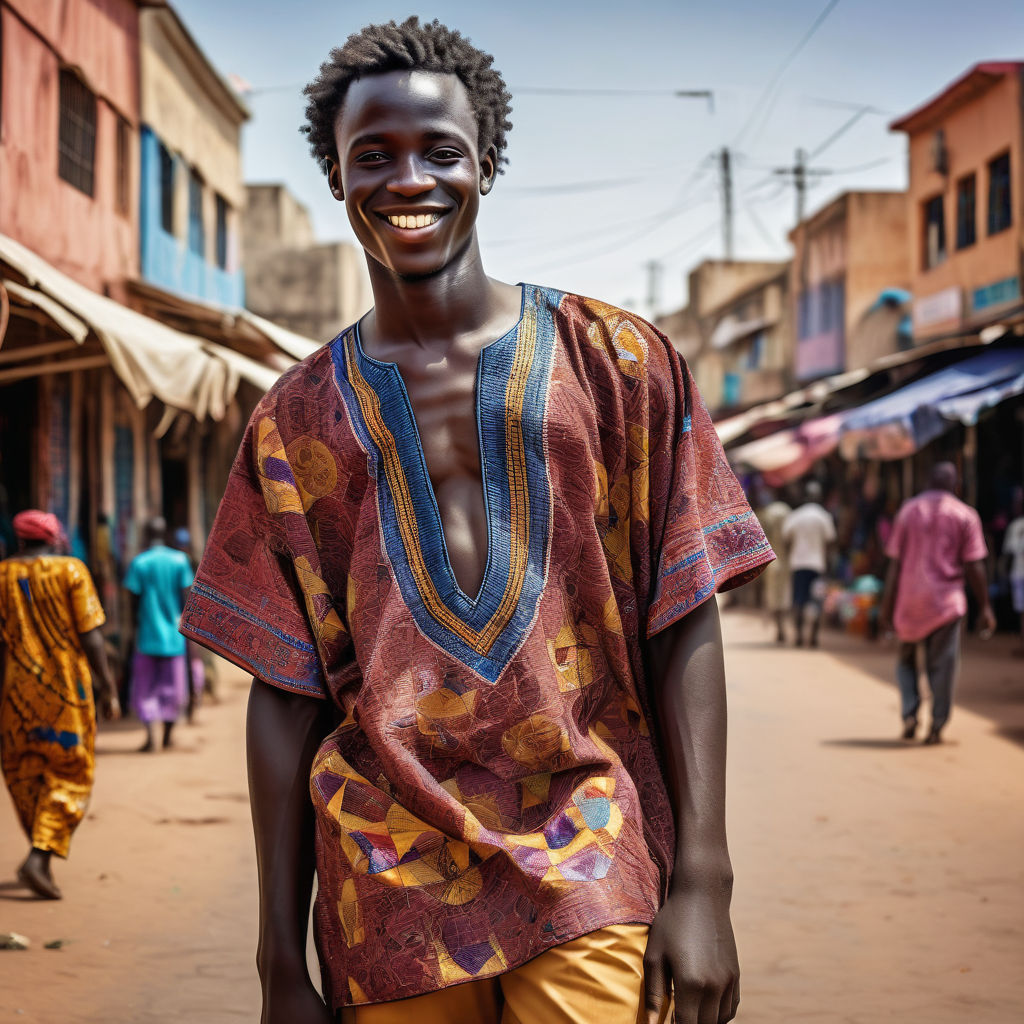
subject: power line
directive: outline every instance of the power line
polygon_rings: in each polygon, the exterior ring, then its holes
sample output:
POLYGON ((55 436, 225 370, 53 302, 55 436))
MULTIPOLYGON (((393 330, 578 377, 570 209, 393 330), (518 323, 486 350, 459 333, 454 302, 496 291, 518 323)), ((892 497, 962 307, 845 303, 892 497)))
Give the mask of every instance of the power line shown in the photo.
POLYGON ((789 67, 819 29, 841 0, 828 0, 828 2, 804 35, 783 61, 762 93, 733 143, 733 148, 737 147, 760 113, 762 106, 774 90, 784 74, 789 67))

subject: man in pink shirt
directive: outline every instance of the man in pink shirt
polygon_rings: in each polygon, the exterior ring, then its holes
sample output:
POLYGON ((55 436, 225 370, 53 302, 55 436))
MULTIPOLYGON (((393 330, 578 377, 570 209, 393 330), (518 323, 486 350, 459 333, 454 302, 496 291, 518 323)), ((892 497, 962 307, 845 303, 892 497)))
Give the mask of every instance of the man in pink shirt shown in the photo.
POLYGON ((964 580, 968 581, 979 607, 979 630, 983 636, 995 629, 995 619, 988 598, 984 561, 987 551, 978 513, 955 496, 958 480, 955 465, 941 461, 932 470, 929 488, 902 505, 885 551, 890 560, 880 614, 883 629, 894 628, 901 642, 897 670, 905 739, 914 739, 920 702, 917 665, 917 646, 925 646, 925 665, 932 696, 932 724, 924 743, 938 743, 950 713, 953 687, 959 664, 961 626, 967 610, 964 580))

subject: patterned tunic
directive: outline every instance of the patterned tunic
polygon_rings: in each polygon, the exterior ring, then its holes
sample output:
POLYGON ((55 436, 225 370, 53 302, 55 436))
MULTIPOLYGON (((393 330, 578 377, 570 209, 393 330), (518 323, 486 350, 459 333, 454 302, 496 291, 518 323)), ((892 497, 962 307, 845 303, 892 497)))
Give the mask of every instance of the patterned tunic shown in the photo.
POLYGON ((518 327, 485 348, 478 359, 477 414, 490 549, 479 593, 464 594, 454 577, 411 406, 397 367, 365 355, 355 326, 282 378, 252 417, 185 611, 182 630, 277 687, 334 701, 341 722, 318 749, 310 789, 316 812, 318 881, 315 924, 327 999, 332 1007, 412 996, 504 972, 553 946, 607 925, 651 922, 665 893, 674 845, 673 818, 651 729, 642 642, 715 593, 750 579, 774 556, 733 475, 687 370, 668 342, 653 327, 611 306, 535 286, 526 286, 518 327))
POLYGON ((64 856, 68 854, 72 834, 84 815, 93 784, 95 719, 90 670, 78 636, 103 624, 105 617, 88 570, 77 558, 44 555, 29 559, 13 558, 0 563, 0 643, 6 646, 0 702, 0 750, 3 773, 24 830, 34 846, 64 856))

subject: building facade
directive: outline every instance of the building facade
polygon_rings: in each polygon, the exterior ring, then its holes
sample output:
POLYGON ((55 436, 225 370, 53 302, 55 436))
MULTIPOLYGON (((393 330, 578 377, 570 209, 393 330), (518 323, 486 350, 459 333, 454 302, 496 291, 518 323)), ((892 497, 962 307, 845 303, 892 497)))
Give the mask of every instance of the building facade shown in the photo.
POLYGON ((254 312, 299 334, 324 342, 328 341, 366 312, 373 303, 363 252, 343 242, 315 243, 309 212, 282 184, 257 184, 248 186, 244 232, 244 256, 247 280, 247 305, 254 312))
POLYGON ((702 395, 712 412, 729 412, 777 397, 791 384, 792 334, 791 304, 789 300, 789 263, 784 261, 731 261, 705 260, 688 275, 688 307, 658 319, 657 324, 689 362, 702 395))
POLYGON ((905 292, 909 284, 909 263, 906 247, 907 194, 891 191, 843 193, 794 228, 790 234, 793 250, 791 289, 796 333, 793 369, 796 382, 802 383, 847 370, 863 367, 878 357, 897 351, 904 342, 900 316, 893 321, 887 331, 878 331, 879 311, 891 305, 894 296, 905 292))
POLYGON ((170 6, 144 8, 140 18, 140 198, 139 231, 141 280, 176 294, 235 308, 243 306, 245 290, 240 257, 240 223, 245 201, 240 152, 241 127, 250 116, 244 104, 212 66, 170 6))
POLYGON ((124 279, 136 275, 139 266, 137 217, 139 10, 135 0, 104 0, 66 4, 36 0, 0 0, 0 234, 15 238, 74 279, 95 291, 116 293, 124 279))
POLYGON ((1022 309, 1022 261, 1024 257, 1024 163, 1024 62, 978 63, 931 100, 890 125, 908 136, 909 182, 906 246, 910 252, 914 340, 919 343, 959 334, 975 333, 1022 309))

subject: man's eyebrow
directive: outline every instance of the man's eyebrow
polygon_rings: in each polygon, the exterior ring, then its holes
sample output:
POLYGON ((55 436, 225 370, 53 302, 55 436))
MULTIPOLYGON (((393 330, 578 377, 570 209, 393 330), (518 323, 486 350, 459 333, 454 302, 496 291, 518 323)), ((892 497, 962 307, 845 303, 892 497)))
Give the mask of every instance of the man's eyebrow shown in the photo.
POLYGON ((369 144, 385 144, 388 140, 386 136, 378 134, 364 134, 352 139, 349 145, 353 146, 369 144))

